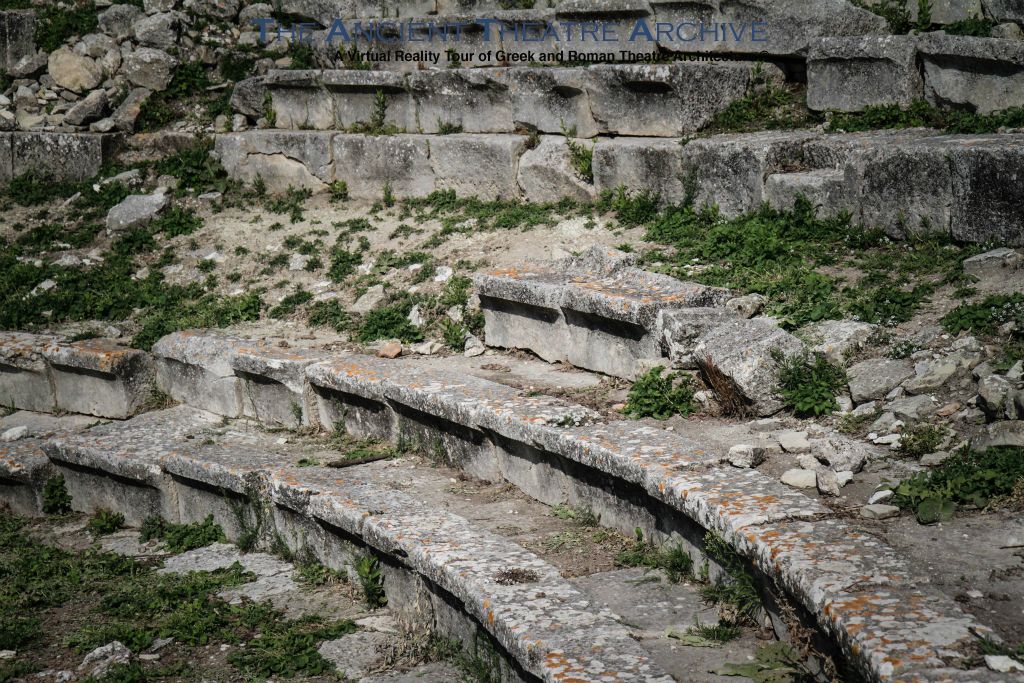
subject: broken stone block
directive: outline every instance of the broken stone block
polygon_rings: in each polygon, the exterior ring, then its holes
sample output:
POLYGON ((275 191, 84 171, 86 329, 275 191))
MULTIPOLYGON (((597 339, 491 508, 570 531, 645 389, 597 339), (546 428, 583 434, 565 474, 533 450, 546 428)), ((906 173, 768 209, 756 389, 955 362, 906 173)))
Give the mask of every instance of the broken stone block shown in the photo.
POLYGON ((887 406, 887 411, 906 423, 916 422, 933 414, 936 409, 936 402, 931 396, 923 395, 919 395, 895 400, 887 406))
POLYGON ((883 399, 889 391, 914 374, 913 368, 909 362, 882 358, 876 358, 863 361, 852 366, 847 371, 849 378, 849 387, 852 400, 858 404, 871 400, 883 399))
POLYGON ((63 46, 50 54, 48 60, 48 71, 60 87, 80 93, 94 89, 102 82, 103 75, 102 70, 96 62, 88 57, 77 54, 63 46))
POLYGON ((237 376, 232 366, 232 360, 238 349, 250 347, 252 343, 240 338, 205 330, 187 330, 173 333, 162 338, 153 346, 152 353, 155 361, 157 387, 175 400, 222 416, 237 418, 244 414, 241 378, 237 376))
POLYGON ((994 422, 986 426, 982 433, 975 436, 971 441, 971 448, 975 450, 980 451, 1000 446, 1024 447, 1024 421, 1020 420, 994 422))
MULTIPOLYGON (((37 132, 11 134, 11 154, 13 175, 17 176, 30 171, 36 171, 52 176, 57 180, 69 180, 78 181, 92 178, 98 174, 105 160, 105 155, 110 146, 104 143, 109 139, 102 135, 37 132), (61 164, 54 164, 53 159, 61 159, 61 164)), ((0 170, 0 178, 4 172, 0 170)))
POLYGON ((445 136, 431 139, 423 135, 375 136, 337 134, 333 136, 332 145, 336 179, 345 181, 353 198, 380 199, 385 185, 389 185, 395 197, 426 196, 436 188, 435 170, 430 157, 444 142, 445 136))
POLYGON ((902 386, 911 394, 921 394, 931 392, 939 389, 961 368, 956 359, 951 356, 920 362, 915 365, 915 377, 903 382, 902 386))
POLYGON ((753 468, 758 466, 765 460, 766 456, 765 449, 745 444, 739 444, 730 447, 728 454, 728 459, 731 465, 740 468, 753 468))
MULTIPOLYGON (((20 62, 37 55, 34 37, 36 30, 36 12, 30 10, 0 11, 0 70, 6 71, 10 75, 20 78, 29 75, 20 70, 18 74, 11 73, 11 69, 20 62)), ((45 54, 42 53, 45 61, 45 54)))
POLYGON ((749 294, 731 299, 725 303, 726 308, 734 312, 739 316, 748 319, 753 317, 762 311, 767 300, 763 295, 757 294, 749 294))
MULTIPOLYGON (((249 185, 261 178, 270 193, 284 193, 289 187, 310 189, 314 192, 323 191, 334 176, 332 161, 332 134, 327 132, 301 131, 257 131, 250 133, 231 133, 217 136, 215 151, 230 176, 249 185)), ((367 185, 365 181, 357 187, 349 182, 350 193, 359 188, 362 198, 379 199, 383 182, 372 183, 373 194, 366 194, 367 185)), ((355 156, 344 157, 349 169, 358 169, 373 178, 379 171, 370 170, 371 160, 366 160, 367 166, 360 166, 355 156)), ((338 135, 337 138, 357 138, 361 136, 338 135)), ((397 136, 386 138, 393 141, 397 136)))
POLYGON ((40 412, 54 412, 56 400, 49 374, 49 369, 42 354, 43 349, 57 342, 57 338, 16 332, 0 332, 0 405, 40 412))
POLYGON ((900 512, 900 508, 896 506, 881 504, 869 504, 861 508, 860 516, 869 519, 883 520, 898 516, 900 512))
POLYGON ((812 42, 807 58, 808 108, 817 111, 859 112, 869 106, 886 105, 906 106, 923 97, 923 83, 917 64, 917 36, 846 36, 821 38, 812 42))
POLYGON ((139 412, 150 398, 153 388, 153 372, 149 355, 142 351, 127 348, 107 339, 91 339, 67 344, 56 344, 45 347, 42 353, 50 366, 57 408, 65 411, 117 419, 125 419, 139 412))
POLYGON ((1001 247, 966 259, 963 263, 964 273, 983 279, 991 279, 1003 277, 1022 266, 1024 259, 1018 251, 1005 247, 1001 247))
POLYGON ((779 444, 784 452, 797 454, 809 452, 811 448, 810 443, 807 438, 807 431, 783 431, 778 436, 779 444))
MULTIPOLYGON (((435 70, 415 72, 409 75, 407 83, 400 84, 403 93, 409 92, 408 114, 398 126, 429 134, 440 132, 442 125, 457 126, 463 133, 507 133, 514 130, 511 101, 505 72, 475 69, 451 69, 442 71, 435 70)), ((362 120, 369 120, 364 113, 362 120)), ((350 98, 352 93, 344 93, 350 98)))
POLYGON ((837 365, 845 365, 848 357, 863 346, 872 335, 875 325, 855 321, 831 320, 810 325, 806 329, 807 334, 814 340, 821 340, 812 348, 812 352, 821 353, 831 362, 837 365))
POLYGON ((675 309, 662 311, 658 325, 663 335, 663 344, 674 367, 686 369, 697 369, 697 364, 693 354, 702 336, 715 326, 727 322, 737 320, 737 316, 726 303, 727 308, 709 307, 675 309))
POLYGON ((430 163, 437 190, 454 190, 458 196, 476 196, 482 199, 492 200, 499 199, 507 200, 519 198, 519 187, 516 181, 516 171, 520 156, 526 144, 522 137, 513 135, 454 134, 443 136, 429 143, 430 163), (472 173, 466 173, 467 168, 475 169, 472 173))
POLYGON ((123 63, 123 73, 133 85, 157 92, 164 90, 168 85, 173 75, 174 68, 178 65, 178 60, 162 50, 144 47, 140 47, 127 55, 123 63))
POLYGON ((682 149, 676 140, 619 137, 615 138, 602 138, 594 147, 593 163, 594 185, 597 192, 612 191, 622 187, 634 192, 646 192, 659 196, 663 202, 679 202, 685 198, 686 192, 683 182, 682 149))
POLYGON ((782 475, 781 479, 782 483, 795 488, 811 489, 817 487, 817 473, 813 470, 796 468, 788 470, 782 475))
POLYGON ((779 353, 787 356, 802 352, 805 347, 799 339, 781 329, 772 321, 760 318, 727 322, 712 328, 701 337, 693 353, 705 379, 710 381, 720 400, 730 400, 726 394, 738 394, 739 401, 747 403, 756 414, 764 416, 778 412, 784 405, 777 393, 778 387, 777 363, 772 355, 779 353), (715 376, 724 378, 723 386, 716 386, 715 376))
POLYGON ((526 200, 532 202, 556 202, 568 196, 581 201, 593 201, 596 197, 596 190, 593 184, 580 177, 579 172, 572 165, 568 148, 564 136, 543 136, 536 147, 525 151, 519 159, 518 170, 518 183, 526 200))
POLYGON ((230 101, 231 106, 235 111, 255 119, 266 115, 266 90, 263 77, 254 77, 237 82, 233 90, 230 101))
POLYGON ((116 234, 137 227, 147 225, 161 212, 166 208, 169 202, 169 197, 162 191, 147 195, 129 195, 120 203, 109 210, 106 219, 106 226, 108 234, 116 234))
POLYGON ((77 126, 83 125, 99 119, 106 113, 108 104, 107 93, 103 90, 94 90, 87 96, 72 107, 65 116, 64 120, 66 124, 77 126))
POLYGON ((840 485, 839 478, 836 472, 830 469, 820 469, 816 471, 816 486, 819 493, 823 495, 835 497, 840 495, 840 485))

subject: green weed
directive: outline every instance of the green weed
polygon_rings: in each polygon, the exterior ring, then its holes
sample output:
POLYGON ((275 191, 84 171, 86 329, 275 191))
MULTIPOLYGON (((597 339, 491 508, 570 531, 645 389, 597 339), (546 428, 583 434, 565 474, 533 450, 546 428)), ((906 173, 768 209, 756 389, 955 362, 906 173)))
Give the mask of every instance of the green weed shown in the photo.
POLYGON ((49 514, 66 514, 71 512, 72 499, 67 490, 63 474, 51 477, 45 482, 42 494, 42 508, 44 513, 49 514))
POLYGON ((438 118, 437 121, 437 134, 441 135, 458 134, 463 132, 463 128, 462 124, 449 122, 438 118))
POLYGON ((930 471, 920 473, 900 483, 895 490, 894 504, 914 510, 920 523, 927 524, 950 518, 958 505, 972 505, 983 509, 994 500, 1011 496, 1024 479, 1024 449, 1017 447, 1001 447, 980 452, 964 449, 957 452, 930 471))
POLYGON ((350 315, 338 299, 332 299, 313 303, 310 307, 307 322, 311 327, 329 327, 338 332, 343 332, 349 329, 351 322, 350 315))
POLYGON ((694 392, 692 380, 689 375, 674 373, 662 374, 665 368, 658 366, 650 370, 635 381, 629 392, 625 406, 624 413, 635 418, 652 417, 661 421, 676 415, 688 416, 697 410, 693 400, 694 392))
POLYGON ((313 296, 311 293, 300 288, 296 291, 284 297, 277 305, 270 309, 268 315, 273 318, 284 318, 294 313, 302 305, 312 300, 313 296))
POLYGON ((902 432, 899 445, 896 452, 902 457, 918 459, 927 454, 937 451, 947 436, 945 429, 939 426, 922 423, 908 427, 902 432))
POLYGON ((215 523, 213 518, 210 514, 202 522, 186 524, 171 523, 155 516, 146 518, 140 529, 140 541, 160 540, 168 551, 172 553, 181 553, 215 543, 224 543, 227 539, 220 525, 215 523))
POLYGON ((635 532, 635 538, 631 547, 618 553, 615 560, 617 565, 628 567, 641 567, 649 569, 660 569, 664 571, 669 582, 676 583, 691 575, 693 566, 692 558, 680 547, 666 547, 658 548, 644 540, 642 533, 638 527, 635 532))
POLYGON ((366 554, 358 560, 355 567, 365 603, 373 610, 387 605, 387 600, 383 585, 383 576, 381 572, 379 560, 372 555, 366 554))
POLYGON ((721 618, 725 622, 734 624, 753 623, 762 605, 753 576, 747 564, 726 541, 710 530, 705 536, 705 553, 725 571, 727 578, 716 584, 708 584, 701 589, 702 599, 711 604, 718 605, 721 618))
POLYGON ((365 315, 355 335, 357 341, 361 343, 367 343, 382 339, 398 339, 406 343, 415 343, 423 340, 423 335, 421 329, 407 319, 412 305, 407 302, 380 307, 371 311, 365 315))
POLYGON ((593 146, 587 146, 576 141, 576 126, 567 128, 563 121, 562 126, 562 132, 569 155, 571 164, 579 178, 587 183, 592 184, 594 180, 593 169, 593 146))
POLYGON ((834 396, 848 381, 846 373, 841 367, 832 364, 821 354, 797 354, 787 357, 775 352, 773 357, 779 365, 778 371, 780 391, 786 406, 791 408, 797 416, 823 415, 831 413, 839 409, 834 396))
POLYGON ((597 527, 599 523, 599 516, 594 513, 590 508, 559 504, 552 507, 552 512, 557 518, 572 521, 581 526, 586 527, 597 527))
POLYGON ((356 631, 356 626, 350 619, 324 623, 319 616, 309 616, 299 619, 274 623, 247 644, 246 648, 233 651, 227 660, 248 677, 264 679, 271 677, 290 678, 297 675, 315 676, 328 674, 334 672, 334 666, 318 653, 317 648, 320 642, 337 638, 356 631))
POLYGON ((93 536, 97 536, 107 535, 114 532, 123 527, 125 519, 123 514, 117 512, 113 512, 104 508, 99 508, 91 517, 87 523, 86 528, 93 536))
POLYGON ((1000 128, 1014 128, 1024 126, 1024 107, 1012 107, 1001 111, 983 114, 959 110, 948 110, 937 107, 919 99, 904 109, 897 105, 876 105, 867 107, 860 113, 835 113, 826 128, 831 131, 853 132, 886 129, 898 129, 914 127, 930 127, 954 134, 986 134, 998 132, 1000 128))
POLYGON ((969 331, 979 334, 994 334, 999 327, 1007 323, 1013 323, 1017 335, 1024 337, 1024 293, 990 295, 981 302, 973 304, 964 303, 959 305, 942 319, 942 326, 953 335, 964 331, 969 331))

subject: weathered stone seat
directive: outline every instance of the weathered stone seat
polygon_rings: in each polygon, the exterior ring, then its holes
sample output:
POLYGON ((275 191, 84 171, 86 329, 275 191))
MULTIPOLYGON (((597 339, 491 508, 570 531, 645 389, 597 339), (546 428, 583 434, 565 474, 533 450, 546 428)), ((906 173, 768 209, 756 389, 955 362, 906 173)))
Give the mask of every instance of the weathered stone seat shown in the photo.
POLYGON ((0 500, 9 505, 14 514, 31 516, 37 514, 42 508, 41 492, 46 479, 53 471, 49 460, 40 446, 40 442, 34 439, 24 439, 10 443, 0 443, 0 500))
POLYGON ((477 276, 475 281, 484 314, 487 342, 492 346, 529 349, 549 362, 564 361, 577 366, 620 377, 632 378, 646 369, 648 362, 662 358, 662 345, 656 321, 660 310, 723 305, 731 295, 728 290, 684 282, 631 267, 633 260, 621 251, 592 248, 583 259, 572 259, 534 270, 507 269, 477 276))
POLYGON ((15 408, 44 412, 65 411, 118 419, 123 419, 139 412, 152 393, 152 374, 148 355, 135 349, 130 349, 106 339, 95 339, 65 344, 54 337, 21 333, 0 333, 0 403, 15 408))
POLYGON ((159 340, 153 348, 157 372, 157 386, 175 400, 230 418, 249 417, 277 426, 296 428, 309 422, 303 370, 310 364, 323 359, 323 354, 306 349, 285 348, 229 335, 194 330, 173 333, 159 340))

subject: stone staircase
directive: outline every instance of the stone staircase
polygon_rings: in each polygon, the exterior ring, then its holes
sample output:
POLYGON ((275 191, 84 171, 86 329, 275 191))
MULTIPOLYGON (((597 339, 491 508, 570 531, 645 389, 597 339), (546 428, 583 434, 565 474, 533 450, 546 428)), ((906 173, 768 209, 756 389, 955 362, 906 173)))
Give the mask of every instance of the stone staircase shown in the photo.
MULTIPOLYGON (((397 607, 415 613, 418 599, 446 604, 492 637, 522 680, 669 680, 617 622, 592 606, 543 561, 447 512, 440 514, 354 468, 299 467, 297 454, 281 454, 243 431, 228 440, 204 437, 212 413, 228 419, 246 415, 267 427, 307 425, 409 446, 477 478, 510 483, 537 501, 590 508, 604 525, 687 550, 699 568, 706 557, 705 533, 717 534, 754 569, 775 630, 783 636, 800 622, 834 645, 841 666, 870 681, 1007 681, 993 672, 957 668, 979 637, 991 632, 921 578, 895 551, 822 504, 754 470, 731 469, 725 451, 699 437, 603 417, 569 401, 490 380, 444 363, 275 347, 220 334, 197 331, 173 334, 153 347, 156 385, 186 405, 47 439, 15 442, 0 449, 0 495, 18 511, 36 511, 42 483, 54 472, 63 473, 77 510, 111 507, 135 523, 154 513, 176 521, 196 521, 212 513, 233 538, 240 534, 238 504, 270 510, 268 529, 293 543, 312 544, 320 557, 351 557, 351 543, 381 555, 397 607), (507 587, 492 577, 511 566, 529 569, 531 580, 507 587)), ((8 388, 30 379, 26 371, 10 372, 12 359, 34 349, 44 365, 53 362, 48 339, 24 335, 4 341, 4 370, 8 388)), ((81 350, 102 357, 108 351, 81 350)))

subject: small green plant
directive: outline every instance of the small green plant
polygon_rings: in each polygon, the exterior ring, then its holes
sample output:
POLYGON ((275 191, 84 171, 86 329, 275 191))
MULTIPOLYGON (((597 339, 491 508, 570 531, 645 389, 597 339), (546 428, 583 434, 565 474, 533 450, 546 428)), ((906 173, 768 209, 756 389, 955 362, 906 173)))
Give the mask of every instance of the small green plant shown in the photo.
POLYGON ((933 6, 931 0, 917 0, 918 14, 916 24, 917 31, 926 31, 931 27, 932 21, 932 14, 933 6))
POLYGON ((462 124, 445 121, 438 117, 437 122, 437 134, 442 135, 456 134, 464 132, 462 124))
POLYGON ((382 339, 398 339, 406 343, 415 343, 423 340, 423 335, 421 329, 410 322, 408 316, 412 305, 406 304, 394 304, 375 309, 366 314, 356 334, 356 340, 361 343, 367 343, 382 339))
POLYGON ((383 187, 382 194, 382 202, 384 206, 389 208, 394 206, 395 202, 395 197, 390 183, 386 182, 383 187))
POLYGON ((754 683, 810 683, 816 679, 806 665, 799 652, 786 642, 776 642, 758 648, 753 662, 733 663, 726 663, 722 668, 714 670, 713 673, 725 676, 734 676, 750 678, 754 683))
POLYGON ((919 522, 928 524, 948 519, 954 515, 957 505, 973 505, 982 509, 995 500, 1005 499, 1018 506, 1023 502, 1014 495, 1024 483, 1024 447, 999 447, 980 452, 963 449, 957 452, 930 471, 920 473, 902 482, 896 487, 893 502, 901 507, 914 510, 919 522))
POLYGON ((917 345, 913 342, 909 340, 900 340, 891 344, 887 353, 887 357, 894 359, 905 359, 910 357, 919 350, 917 345))
POLYGON ((167 550, 172 553, 181 553, 215 543, 223 543, 227 540, 222 528, 214 522, 213 515, 208 515, 203 522, 186 524, 180 524, 167 522, 160 517, 152 516, 145 519, 140 529, 140 541, 144 542, 152 540, 162 541, 167 550))
POLYGON ((747 564, 725 540, 710 530, 705 536, 705 553, 725 571, 727 577, 719 583, 709 584, 700 589, 703 599, 707 602, 718 606, 721 620, 731 624, 754 623, 762 604, 753 575, 747 564))
POLYGON ((444 341, 447 346, 453 350, 460 351, 464 349, 466 336, 468 332, 464 326, 446 318, 441 321, 442 335, 444 341))
POLYGON ((907 428, 902 432, 899 445, 896 452, 902 457, 916 459, 938 450, 946 437, 946 430, 940 426, 921 423, 907 428))
POLYGON ((298 575, 301 582, 309 586, 318 587, 328 585, 337 585, 349 581, 346 572, 332 569, 316 561, 302 562, 298 567, 298 575))
POLYGON ((313 296, 310 292, 299 288, 298 290, 286 296, 275 306, 268 311, 268 315, 273 318, 284 318, 294 313, 302 305, 312 300, 313 296))
POLYGON ((979 17, 967 19, 944 25, 943 30, 950 35, 955 35, 975 37, 991 37, 993 28, 998 24, 993 20, 979 17))
POLYGON ((382 574, 379 561, 375 556, 367 554, 358 560, 355 567, 366 604, 373 610, 387 605, 387 598, 384 591, 382 574))
POLYGON ((316 302, 309 307, 308 324, 313 327, 329 327, 338 332, 343 332, 349 329, 351 322, 350 315, 338 299, 334 299, 316 302))
POLYGON ((943 327, 952 334, 957 334, 963 331, 969 331, 982 334, 994 334, 999 327, 1007 323, 1013 323, 1018 336, 1024 337, 1024 293, 990 295, 981 302, 974 304, 960 304, 942 319, 943 327))
POLYGON ((67 490, 65 480, 63 475, 57 475, 50 478, 45 482, 42 494, 42 508, 44 513, 49 514, 66 514, 72 511, 72 499, 67 490))
POLYGON ((563 121, 562 126, 562 133, 565 138, 565 143, 569 153, 570 158, 570 162, 579 178, 588 183, 592 184, 594 180, 593 169, 593 147, 585 145, 576 141, 576 127, 574 126, 567 128, 563 121))
POLYGON ((631 193, 624 185, 619 187, 602 191, 596 208, 600 211, 613 211, 618 222, 625 227, 633 227, 647 224, 655 219, 659 214, 660 195, 646 190, 631 193))
MULTIPOLYGON (((741 637, 742 629, 735 625, 720 621, 714 624, 702 624, 698 619, 694 625, 688 628, 682 637, 675 636, 680 639, 684 640, 684 644, 690 644, 701 646, 708 644, 715 645, 731 641, 741 637)), ((675 635, 671 632, 670 637, 675 635)))
POLYGON ((347 183, 343 180, 335 180, 328 186, 331 202, 343 202, 349 200, 349 191, 347 183))
POLYGON ((635 531, 635 538, 631 547, 618 553, 615 560, 617 565, 629 567, 641 567, 649 569, 662 569, 666 574, 666 578, 672 583, 677 583, 692 574, 693 565, 692 557, 680 547, 666 547, 658 548, 644 540, 641 530, 638 527, 635 531))
POLYGON ((104 508, 99 508, 91 517, 87 523, 86 528, 93 536, 99 536, 111 534, 121 528, 124 524, 125 519, 123 514, 117 512, 113 512, 104 508))
POLYGON ((772 354, 779 366, 778 372, 780 387, 780 394, 783 398, 786 406, 791 408, 797 416, 824 415, 839 409, 834 396, 848 381, 845 370, 831 363, 821 354, 795 354, 787 357, 777 352, 772 354))
POLYGON ((597 527, 600 519, 591 509, 586 507, 572 506, 564 504, 559 504, 552 507, 552 512, 557 518, 565 520, 570 520, 583 527, 597 527))
POLYGON ((888 23, 893 34, 900 35, 908 33, 913 25, 905 0, 880 0, 876 2, 867 2, 863 0, 854 0, 854 4, 885 18, 888 23))
POLYGON ((696 411, 693 384, 689 375, 679 375, 675 373, 662 374, 665 368, 658 366, 650 370, 635 381, 628 395, 624 412, 635 418, 652 417, 663 421, 675 415, 688 416, 696 411))

